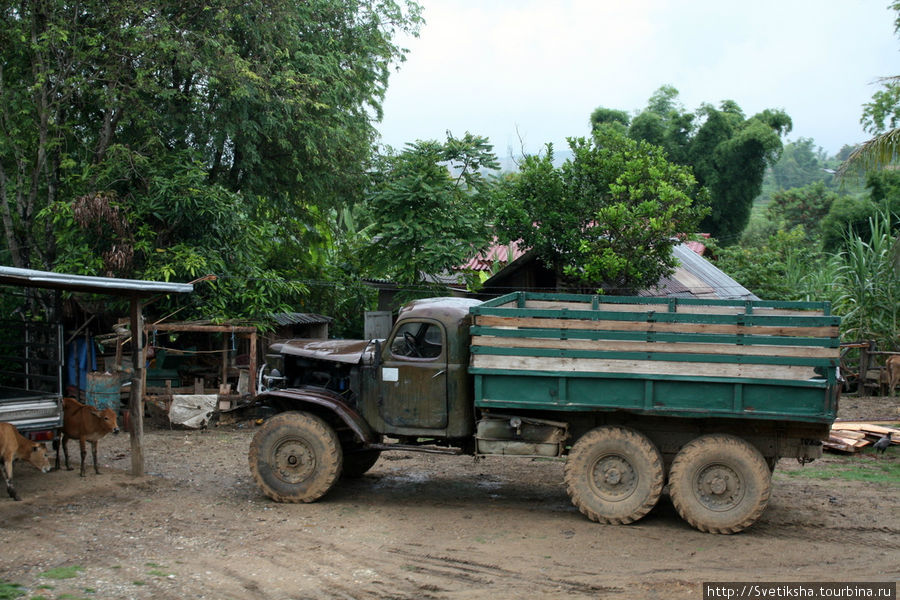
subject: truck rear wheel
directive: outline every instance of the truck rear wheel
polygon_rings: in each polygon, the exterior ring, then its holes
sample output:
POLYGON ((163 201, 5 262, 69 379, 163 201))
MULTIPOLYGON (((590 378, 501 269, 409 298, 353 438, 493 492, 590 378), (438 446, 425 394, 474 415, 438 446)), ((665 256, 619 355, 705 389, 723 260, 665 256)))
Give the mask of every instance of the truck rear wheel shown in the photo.
POLYGON ((646 436, 632 429, 604 426, 592 430, 578 440, 570 451, 565 467, 565 479, 568 493, 574 505, 591 520, 603 523, 626 524, 637 520, 645 515, 655 506, 662 491, 664 475, 662 458, 657 448, 646 436))
POLYGON ((768 502, 771 488, 771 471, 760 451, 744 440, 732 435, 715 434, 702 436, 686 444, 675 457, 670 470, 669 478, 670 496, 679 515, 692 526, 704 532, 727 534, 736 533, 750 526, 760 517, 768 502))
POLYGON ((339 478, 342 462, 342 451, 337 434, 325 421, 311 414, 302 412, 285 412, 270 418, 255 435, 251 443, 249 453, 249 464, 254 479, 265 495, 278 502, 313 502, 325 494, 339 478))

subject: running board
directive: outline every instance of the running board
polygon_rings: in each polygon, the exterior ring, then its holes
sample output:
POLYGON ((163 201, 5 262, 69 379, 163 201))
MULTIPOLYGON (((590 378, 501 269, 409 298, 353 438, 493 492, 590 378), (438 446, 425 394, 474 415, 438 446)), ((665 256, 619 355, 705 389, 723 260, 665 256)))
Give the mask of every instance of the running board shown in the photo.
POLYGON ((382 444, 371 444, 366 447, 372 449, 385 451, 394 450, 401 450, 426 453, 454 455, 463 455, 462 449, 456 448, 447 448, 432 446, 422 446, 403 444, 382 444))

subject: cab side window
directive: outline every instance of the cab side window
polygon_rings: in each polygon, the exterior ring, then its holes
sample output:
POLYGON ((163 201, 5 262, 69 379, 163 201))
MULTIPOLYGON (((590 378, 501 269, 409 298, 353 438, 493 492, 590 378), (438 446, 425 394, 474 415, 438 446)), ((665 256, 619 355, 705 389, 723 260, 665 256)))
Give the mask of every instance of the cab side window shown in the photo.
POLYGON ((396 357, 421 358, 437 358, 442 354, 443 338, 440 326, 434 323, 420 322, 406 322, 398 329, 390 345, 391 354, 396 357))

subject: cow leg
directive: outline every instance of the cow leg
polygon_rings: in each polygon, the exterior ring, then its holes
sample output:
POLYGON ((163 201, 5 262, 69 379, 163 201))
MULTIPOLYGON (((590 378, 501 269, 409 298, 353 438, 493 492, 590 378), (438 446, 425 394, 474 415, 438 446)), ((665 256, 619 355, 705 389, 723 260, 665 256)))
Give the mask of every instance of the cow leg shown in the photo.
POLYGON ((100 474, 97 458, 98 441, 91 441, 91 446, 93 463, 94 469, 96 474, 100 474))
POLYGON ((21 500, 13 485, 12 478, 12 467, 13 459, 5 460, 0 464, 0 472, 6 484, 7 491, 10 497, 17 501, 21 500))
POLYGON ((80 477, 85 477, 86 476, 85 472, 86 448, 85 438, 81 437, 79 440, 80 448, 81 459, 80 468, 80 477))
MULTIPOLYGON (((69 436, 64 435, 61 442, 65 458, 65 464, 66 470, 74 470, 70 467, 69 458, 68 446, 69 436)), ((57 459, 57 465, 58 463, 58 457, 57 459)))

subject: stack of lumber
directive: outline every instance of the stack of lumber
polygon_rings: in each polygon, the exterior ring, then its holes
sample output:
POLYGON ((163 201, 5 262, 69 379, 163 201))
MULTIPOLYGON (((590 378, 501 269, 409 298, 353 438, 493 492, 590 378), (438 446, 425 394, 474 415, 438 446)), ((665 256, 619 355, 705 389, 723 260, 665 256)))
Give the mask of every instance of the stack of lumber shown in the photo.
POLYGON ((824 449, 834 451, 851 453, 860 451, 864 447, 872 445, 885 435, 891 435, 892 444, 900 444, 900 428, 868 422, 856 421, 837 421, 832 426, 829 439, 823 442, 824 449))

